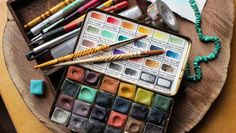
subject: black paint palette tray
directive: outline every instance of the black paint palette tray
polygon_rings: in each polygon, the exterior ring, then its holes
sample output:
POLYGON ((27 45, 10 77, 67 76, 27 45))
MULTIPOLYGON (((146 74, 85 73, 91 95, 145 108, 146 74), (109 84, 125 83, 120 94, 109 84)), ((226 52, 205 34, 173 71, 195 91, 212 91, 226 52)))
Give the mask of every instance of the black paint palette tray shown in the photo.
POLYGON ((81 66, 69 66, 65 73, 58 89, 57 97, 56 97, 49 116, 52 121, 66 127, 73 132, 92 133, 119 133, 123 132, 132 133, 165 133, 168 125, 174 103, 172 97, 165 96, 163 95, 136 85, 125 82, 119 80, 94 71, 81 66))

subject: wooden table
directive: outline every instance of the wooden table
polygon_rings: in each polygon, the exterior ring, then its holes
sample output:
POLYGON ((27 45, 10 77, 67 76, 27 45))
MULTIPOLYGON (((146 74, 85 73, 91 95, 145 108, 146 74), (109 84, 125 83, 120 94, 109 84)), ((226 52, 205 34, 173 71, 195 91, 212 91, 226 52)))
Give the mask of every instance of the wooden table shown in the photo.
MULTIPOLYGON (((25 105, 11 80, 7 71, 5 65, 2 65, 1 64, 0 72, 2 76, 0 80, 1 81, 0 90, 1 95, 8 109, 10 115, 16 127, 17 131, 22 132, 31 132, 35 131, 42 132, 48 132, 50 131, 46 128, 36 119, 25 105)), ((234 79, 234 77, 233 77, 236 73, 232 70, 230 70, 229 78, 227 83, 220 98, 223 100, 219 100, 216 104, 215 103, 212 110, 210 114, 211 117, 207 117, 205 121, 201 122, 204 124, 200 124, 194 131, 198 132, 204 132, 202 131, 209 132, 228 132, 233 131, 236 129, 233 124, 236 122, 236 117, 233 117, 232 113, 236 110, 233 105, 235 105, 234 101, 235 97, 233 92, 236 92, 233 88, 234 84, 232 84, 234 79), (214 109, 214 108, 217 104, 218 109, 214 109), (227 129, 224 128, 227 127, 227 129)), ((1 15, 2 20, 0 24, 1 24, 0 31, 0 40, 2 43, 2 35, 4 27, 3 26, 6 22, 6 17, 7 11, 5 6, 4 1, 1 1, 1 12, 3 12, 3 15, 1 15)), ((4 64, 4 62, 2 50, 2 46, 1 44, 0 57, 0 63, 4 64)), ((234 64, 236 65, 236 63, 231 62, 231 68, 233 68, 234 64)), ((232 56, 233 58, 234 56, 234 52, 232 56)), ((231 50, 233 51, 234 46, 231 50)))

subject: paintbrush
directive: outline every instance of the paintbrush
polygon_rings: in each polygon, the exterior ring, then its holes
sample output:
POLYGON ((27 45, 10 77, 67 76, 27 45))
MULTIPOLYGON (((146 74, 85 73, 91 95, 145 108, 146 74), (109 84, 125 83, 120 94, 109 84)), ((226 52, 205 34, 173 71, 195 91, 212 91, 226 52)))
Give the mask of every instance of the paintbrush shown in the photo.
POLYGON ((166 51, 162 50, 151 50, 147 51, 137 52, 121 54, 116 55, 102 56, 97 57, 93 58, 82 59, 71 61, 66 62, 57 64, 52 66, 52 67, 63 66, 73 65, 78 64, 87 63, 91 63, 106 62, 117 61, 121 60, 125 60, 135 58, 140 58, 156 55, 160 55, 164 53, 166 51))
POLYGON ((33 67, 36 69, 52 65, 63 62, 71 60, 84 56, 95 53, 97 52, 106 50, 106 49, 120 45, 121 46, 125 44, 128 44, 138 40, 146 37, 146 35, 141 35, 143 36, 135 37, 135 38, 123 41, 109 45, 103 45, 93 48, 91 48, 79 51, 75 53, 60 57, 46 62, 35 66, 33 67))

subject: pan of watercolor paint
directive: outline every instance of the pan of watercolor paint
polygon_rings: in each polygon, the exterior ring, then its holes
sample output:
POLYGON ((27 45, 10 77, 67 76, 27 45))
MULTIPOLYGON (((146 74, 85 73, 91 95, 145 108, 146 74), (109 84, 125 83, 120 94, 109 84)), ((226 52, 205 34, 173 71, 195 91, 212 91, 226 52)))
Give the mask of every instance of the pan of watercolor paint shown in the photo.
POLYGON ((168 32, 162 29, 158 29, 154 27, 120 16, 95 9, 91 9, 87 14, 77 41, 75 52, 78 51, 89 48, 93 48, 98 46, 102 44, 107 44, 107 45, 134 38, 134 37, 142 35, 147 35, 147 37, 130 44, 125 45, 121 47, 117 47, 104 52, 100 52, 96 54, 90 55, 92 57, 104 55, 112 55, 149 50, 157 50, 161 49, 166 51, 165 54, 161 55, 142 58, 111 62, 90 64, 81 64, 85 67, 104 74, 114 78, 144 87, 152 91, 154 91, 170 96, 174 96, 178 91, 179 86, 181 82, 187 61, 189 56, 191 45, 190 39, 184 36, 173 33, 168 32))
POLYGON ((51 109, 49 117, 52 121, 66 127, 73 132, 92 133, 119 133, 123 132, 132 133, 165 133, 168 125, 174 103, 172 97, 166 96, 137 85, 122 81, 86 68, 81 66, 69 66, 64 75, 58 89, 57 95, 51 109))

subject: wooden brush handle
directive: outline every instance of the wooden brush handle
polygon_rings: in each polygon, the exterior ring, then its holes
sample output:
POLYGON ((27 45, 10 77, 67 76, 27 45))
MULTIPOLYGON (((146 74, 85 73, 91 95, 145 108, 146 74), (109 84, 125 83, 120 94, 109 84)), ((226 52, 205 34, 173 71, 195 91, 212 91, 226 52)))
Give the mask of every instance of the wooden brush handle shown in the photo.
POLYGON ((113 55, 101 56, 93 58, 89 58, 77 60, 66 62, 61 63, 54 65, 53 66, 53 67, 60 66, 65 66, 77 64, 88 63, 106 62, 117 61, 121 60, 125 60, 133 58, 140 58, 150 56, 163 54, 165 52, 162 50, 153 50, 149 51, 136 52, 132 53, 124 54, 113 55))
POLYGON ((106 62, 114 61, 125 60, 135 58, 140 58, 148 56, 159 55, 164 53, 164 51, 162 50, 152 50, 148 51, 136 52, 125 54, 112 55, 104 56, 100 56, 93 59, 89 59, 86 61, 86 58, 84 62, 106 62))
POLYGON ((67 61, 80 57, 91 54, 101 51, 102 51, 109 48, 109 45, 104 45, 102 46, 101 46, 94 48, 87 49, 79 51, 76 53, 71 54, 61 57, 52 60, 38 65, 34 66, 35 69, 38 69, 39 68, 48 66, 63 62, 67 61))
POLYGON ((65 66, 77 64, 88 63, 104 62, 116 61, 120 60, 124 60, 140 56, 141 54, 140 52, 136 52, 136 53, 123 54, 115 55, 100 56, 93 58, 88 58, 80 60, 76 60, 67 62, 60 63, 53 66, 55 67, 56 66, 65 66))
POLYGON ((51 8, 47 11, 42 14, 29 22, 28 23, 24 25, 24 28, 28 29, 31 28, 37 24, 41 22, 52 15, 53 14, 57 12, 66 6, 70 4, 76 0, 64 0, 64 1, 58 4, 51 8))
POLYGON ((114 61, 125 60, 133 58, 140 57, 141 53, 142 52, 134 52, 136 53, 125 54, 121 54, 110 56, 96 57, 94 61, 92 62, 107 62, 114 61))
POLYGON ((58 61, 58 63, 63 62, 74 59, 80 57, 87 55, 89 55, 97 52, 102 51, 110 47, 107 45, 102 45, 104 46, 100 46, 95 48, 85 49, 80 51, 73 54, 68 55, 63 57, 61 57, 57 59, 58 61))

